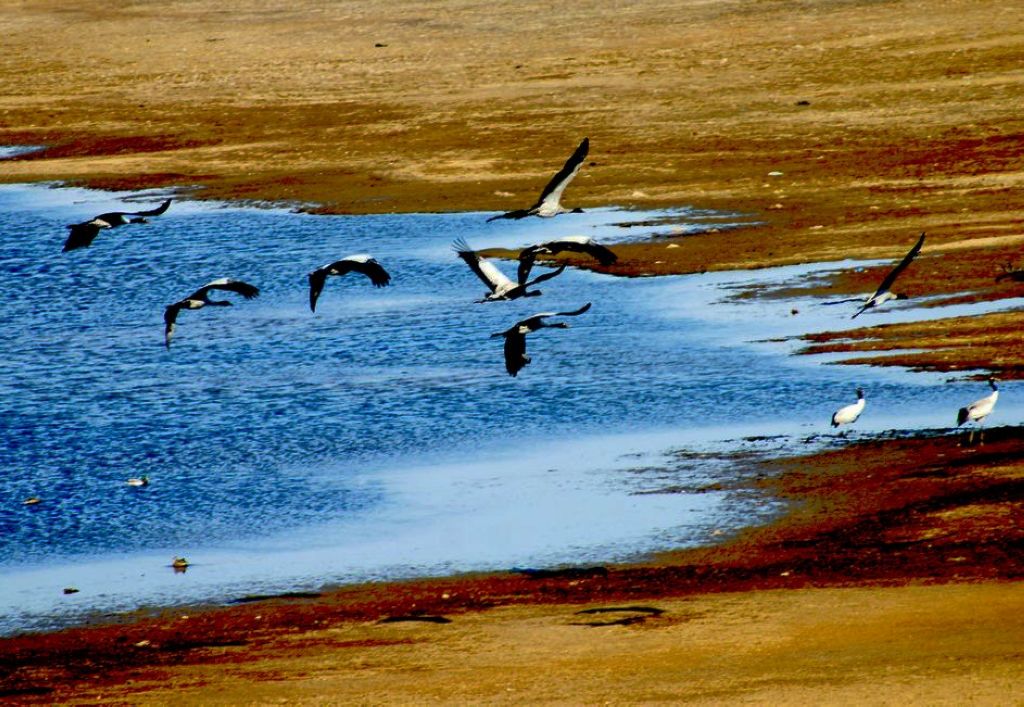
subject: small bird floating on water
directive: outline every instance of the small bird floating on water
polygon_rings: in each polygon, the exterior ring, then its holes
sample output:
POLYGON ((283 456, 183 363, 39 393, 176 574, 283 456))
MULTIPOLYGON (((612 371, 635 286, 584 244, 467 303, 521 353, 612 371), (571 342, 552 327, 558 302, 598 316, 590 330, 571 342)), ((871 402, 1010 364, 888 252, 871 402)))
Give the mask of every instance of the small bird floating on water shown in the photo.
MULTIPOLYGON (((999 392, 996 379, 989 377, 988 383, 992 390, 990 394, 958 410, 957 427, 969 422, 977 422, 980 430, 979 435, 979 443, 983 444, 984 421, 992 412, 999 396, 999 392)), ((968 443, 973 443, 974 430, 972 429, 969 435, 968 443)))
POLYGON ((127 485, 134 487, 143 487, 149 485, 149 481, 148 476, 143 475, 143 476, 136 478, 130 478, 126 481, 127 485))
POLYGON ((390 283, 391 277, 378 261, 368 254, 355 254, 326 265, 309 273, 309 294, 311 311, 315 312, 317 301, 329 276, 342 276, 350 272, 358 272, 369 278, 373 286, 380 288, 386 286, 390 283))
POLYGON ((590 302, 577 310, 565 312, 549 312, 539 313, 520 321, 505 331, 492 334, 490 338, 505 337, 504 354, 506 369, 510 376, 516 377, 519 371, 532 361, 526 354, 526 335, 544 328, 570 328, 566 322, 546 323, 545 318, 557 316, 578 316, 588 311, 592 307, 590 302))
POLYGON ((560 201, 563 192, 579 171, 587 155, 589 148, 589 138, 584 138, 580 144, 561 169, 547 184, 536 203, 528 209, 515 210, 488 218, 488 222, 500 219, 520 219, 528 216, 551 217, 564 213, 583 213, 581 208, 567 209, 561 206, 560 201))
POLYGON ((168 349, 176 327, 176 320, 179 313, 182 309, 192 310, 202 308, 207 305, 214 306, 232 306, 231 301, 215 301, 209 299, 210 291, 219 290, 234 292, 240 294, 247 300, 257 297, 259 293, 259 289, 251 284, 227 278, 222 278, 208 283, 185 298, 167 307, 164 314, 165 326, 165 344, 168 349))
POLYGON ((101 230, 115 227, 132 223, 147 223, 147 218, 163 214, 168 208, 172 200, 167 198, 159 207, 148 211, 128 212, 111 212, 102 214, 86 222, 66 226, 70 231, 62 250, 64 252, 89 246, 101 230))
POLYGON ((491 290, 480 302, 486 302, 517 299, 521 297, 533 297, 542 295, 540 290, 528 291, 530 286, 552 278, 562 273, 565 269, 565 264, 555 270, 541 275, 527 282, 515 283, 500 271, 493 263, 479 255, 469 247, 465 240, 460 238, 453 243, 453 247, 459 258, 463 260, 485 285, 491 290))
POLYGON ((857 402, 842 407, 833 414, 831 422, 832 427, 836 428, 844 424, 851 424, 857 420, 861 414, 865 406, 866 402, 862 388, 856 388, 857 402))
POLYGON ((595 258, 603 266, 609 266, 618 260, 617 256, 608 248, 585 236, 567 236, 559 239, 533 245, 523 249, 518 256, 519 262, 517 275, 520 284, 525 283, 538 255, 554 255, 564 251, 583 253, 595 258))

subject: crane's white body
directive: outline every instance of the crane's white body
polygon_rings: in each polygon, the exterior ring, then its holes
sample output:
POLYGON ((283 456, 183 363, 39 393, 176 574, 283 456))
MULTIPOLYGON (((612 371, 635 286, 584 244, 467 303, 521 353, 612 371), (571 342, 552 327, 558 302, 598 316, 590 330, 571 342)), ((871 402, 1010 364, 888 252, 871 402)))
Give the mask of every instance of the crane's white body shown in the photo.
POLYGON ((982 423, 986 417, 991 414, 998 399, 999 394, 999 390, 994 390, 991 394, 972 403, 964 408, 967 412, 967 418, 964 422, 975 422, 982 423))
MULTIPOLYGON (((981 430, 980 444, 983 443, 983 427, 984 421, 993 411, 999 396, 999 391, 994 379, 989 379, 989 384, 992 389, 992 393, 967 405, 959 410, 957 425, 958 427, 969 422, 977 422, 981 430)), ((969 437, 969 442, 973 441, 973 429, 969 437)))
POLYGON ((862 390, 858 388, 857 393, 858 399, 855 403, 847 405, 839 409, 833 414, 831 423, 834 428, 844 424, 851 424, 857 420, 865 408, 866 402, 862 390))

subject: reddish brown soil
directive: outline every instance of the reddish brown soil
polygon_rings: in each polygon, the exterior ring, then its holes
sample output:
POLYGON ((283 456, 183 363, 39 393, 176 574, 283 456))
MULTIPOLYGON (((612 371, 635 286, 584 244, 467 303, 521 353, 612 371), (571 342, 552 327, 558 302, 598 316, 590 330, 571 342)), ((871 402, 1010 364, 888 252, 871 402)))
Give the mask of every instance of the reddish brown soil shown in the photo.
MULTIPOLYGON (((747 484, 788 501, 789 511, 767 527, 753 528, 718 546, 672 553, 642 565, 578 568, 535 578, 518 573, 468 576, 346 588, 313 599, 265 601, 225 608, 170 610, 163 617, 0 640, 0 684, 6 696, 47 701, 67 698, 83 690, 125 695, 130 683, 174 666, 269 659, 266 652, 286 635, 294 651, 294 637, 308 634, 313 644, 324 641, 323 631, 334 627, 398 616, 444 616, 458 623, 462 614, 510 605, 585 604, 637 605, 699 594, 816 587, 901 585, 909 581, 945 582, 1018 581, 1024 576, 1024 440, 1017 429, 988 430, 984 446, 962 447, 959 435, 862 442, 834 451, 769 463, 747 470, 747 484)), ((375 644, 359 641, 339 646, 334 640, 333 649, 367 649, 375 644)))
MULTIPOLYGON (((943 294, 966 301, 1021 294, 1021 283, 993 280, 1024 243, 1021 162, 1024 16, 1014 4, 967 0, 639 2, 613 6, 589 0, 561 5, 554 26, 548 2, 241 2, 85 3, 33 0, 4 6, 0 144, 48 144, 49 150, 2 162, 0 182, 55 180, 106 188, 203 187, 191 197, 286 201, 326 212, 501 210, 527 205, 583 134, 592 138, 590 160, 564 197, 570 206, 693 206, 742 214, 749 227, 619 246, 618 275, 678 273, 854 258, 899 259, 922 230, 928 247, 899 283, 909 296, 943 294)), ((749 700, 773 703, 867 702, 1012 701, 1021 682, 1019 581, 1021 573, 1021 445, 1011 430, 990 433, 985 448, 961 449, 951 437, 873 442, 767 469, 760 486, 793 502, 784 519, 718 546, 588 575, 539 579, 498 575, 351 588, 317 598, 208 610, 0 641, 0 679, 7 699, 94 702, 298 702, 551 701, 749 700), (566 603, 651 600, 685 613, 672 596, 700 605, 708 620, 647 622, 658 630, 566 635, 540 620, 566 603), (454 617, 447 644, 433 634, 359 623, 421 611, 454 617), (947 583, 931 592, 900 585, 919 580, 947 583), (819 588, 867 584, 863 594, 819 588), (803 625, 782 648, 776 637, 803 625), (683 652, 689 664, 658 661, 683 652)), ((978 365, 1016 376, 1022 356, 1019 313, 855 333, 853 345, 822 337, 827 346, 927 348, 892 361, 949 370, 978 365)), ((825 297, 872 291, 885 267, 795 288, 825 297)))
MULTIPOLYGON (((203 187, 190 197, 285 201, 323 212, 502 210, 527 205, 584 134, 592 139, 588 163, 565 195, 570 206, 691 206, 740 214, 746 228, 667 238, 619 247, 618 275, 682 273, 854 258, 899 258, 922 230, 930 235, 922 260, 900 283, 908 294, 988 299, 1021 291, 992 280, 1024 243, 1021 92, 1024 15, 1008 4, 985 0, 808 3, 791 0, 663 3, 647 0, 614 11, 593 0, 560 8, 560 31, 551 29, 547 4, 539 2, 426 2, 234 3, 230 11, 209 1, 130 5, 33 0, 5 10, 4 93, 0 97, 0 143, 49 145, 49 149, 4 162, 0 182, 56 180, 105 188, 203 187)), ((845 276, 819 290, 823 296, 873 291, 881 270, 845 276)))

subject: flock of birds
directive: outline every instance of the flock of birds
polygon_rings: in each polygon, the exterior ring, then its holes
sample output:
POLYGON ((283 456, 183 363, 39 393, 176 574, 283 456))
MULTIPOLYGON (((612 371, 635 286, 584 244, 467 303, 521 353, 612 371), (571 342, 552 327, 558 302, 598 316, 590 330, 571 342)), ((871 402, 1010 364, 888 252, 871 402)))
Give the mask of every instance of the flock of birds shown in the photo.
MULTIPOLYGON (((566 252, 585 253, 605 267, 615 263, 618 257, 610 249, 585 236, 568 236, 523 248, 519 253, 516 281, 509 278, 495 264, 481 256, 461 238, 452 243, 456 254, 487 287, 488 291, 479 302, 505 301, 542 295, 533 286, 558 276, 565 270, 565 265, 530 279, 536 258, 566 252)), ((562 207, 561 199, 565 190, 581 169, 589 150, 589 139, 585 137, 562 167, 549 181, 534 204, 528 208, 510 211, 488 218, 488 222, 503 219, 517 220, 531 216, 548 218, 567 213, 581 213, 583 209, 562 207)), ((532 360, 526 355, 526 336, 545 328, 569 328, 566 322, 547 322, 551 317, 576 317, 591 309, 591 302, 575 310, 560 312, 542 312, 517 322, 506 330, 492 334, 492 338, 503 337, 505 365, 508 374, 514 377, 532 360)), ((211 300, 211 293, 217 291, 237 293, 248 301, 260 295, 257 286, 238 280, 222 278, 210 282, 165 309, 165 346, 170 348, 180 311, 233 305, 230 300, 211 300)), ((346 275, 353 272, 366 276, 374 287, 386 287, 392 276, 370 254, 354 254, 323 266, 308 273, 310 310, 314 312, 328 277, 346 275)), ((146 223, 148 218, 161 215, 168 210, 172 200, 168 199, 155 209, 132 212, 108 212, 83 223, 68 225, 69 234, 63 248, 65 252, 89 246, 102 230, 129 224, 146 223)), ((896 280, 921 251, 926 237, 923 232, 916 243, 868 297, 839 300, 824 304, 861 303, 852 318, 892 300, 906 299, 906 295, 891 291, 896 280)), ((983 435, 983 421, 993 410, 999 394, 995 379, 990 378, 991 394, 959 409, 957 427, 969 422, 977 422, 983 435)), ((856 388, 857 401, 836 410, 831 419, 833 428, 851 424, 859 418, 866 405, 863 389, 856 388)), ((1005 277, 1014 277, 1018 273, 1008 268, 1005 277)))
MULTIPOLYGON (((611 250, 587 237, 569 236, 525 247, 519 255, 515 282, 503 273, 495 264, 481 256, 461 238, 452 245, 457 255, 487 287, 488 291, 479 302, 506 301, 542 295, 541 291, 532 288, 563 273, 565 265, 532 278, 530 276, 537 258, 567 252, 588 254, 604 266, 612 265, 618 258, 611 250)), ((219 278, 203 285, 183 298, 165 307, 164 343, 169 350, 182 311, 233 305, 229 299, 213 299, 214 292, 234 293, 248 300, 258 297, 261 291, 254 284, 231 278, 219 278)), ((530 207, 501 214, 487 220, 520 219, 529 216, 548 218, 564 213, 581 213, 581 208, 567 209, 561 205, 562 194, 581 168, 589 150, 589 139, 585 138, 559 172, 549 181, 535 204, 530 207)), ((588 303, 578 309, 565 312, 541 312, 517 322, 507 329, 491 336, 504 338, 505 367, 510 376, 516 376, 531 360, 526 354, 526 336, 545 328, 569 328, 566 322, 549 322, 549 318, 578 316, 589 310, 592 304, 588 303)), ((366 276, 373 286, 380 288, 390 284, 392 275, 370 254, 353 254, 325 265, 308 273, 310 310, 314 313, 328 278, 357 273, 366 276)), ((148 219, 164 214, 172 203, 168 198, 156 208, 132 212, 107 212, 82 223, 68 225, 69 233, 63 248, 66 252, 90 246, 101 231, 126 225, 147 223, 148 219)))

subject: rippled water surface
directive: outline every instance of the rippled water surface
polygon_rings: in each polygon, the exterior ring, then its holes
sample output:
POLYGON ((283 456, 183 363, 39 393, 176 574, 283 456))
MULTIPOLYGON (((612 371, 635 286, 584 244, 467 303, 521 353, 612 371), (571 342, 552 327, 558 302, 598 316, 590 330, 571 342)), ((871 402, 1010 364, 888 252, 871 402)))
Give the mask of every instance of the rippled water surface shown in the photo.
MULTIPOLYGON (((706 447, 753 434, 804 435, 827 432, 828 415, 864 384, 870 401, 860 431, 947 425, 957 407, 987 392, 975 383, 946 384, 941 377, 834 366, 788 356, 791 344, 751 342, 812 330, 850 326, 847 315, 812 303, 754 303, 725 302, 728 287, 800 276, 810 269, 631 280, 572 270, 542 285, 544 296, 510 303, 476 304, 485 289, 449 248, 460 235, 476 247, 519 246, 558 235, 587 234, 610 243, 667 230, 657 214, 604 210, 554 219, 486 224, 482 213, 332 217, 177 201, 153 222, 101 232, 92 248, 61 254, 67 225, 106 211, 149 208, 165 195, 148 193, 137 201, 83 190, 14 186, 0 188, 0 289, 3 335, 0 339, 0 630, 45 626, 88 611, 224 597, 234 593, 468 569, 617 559, 704 538, 711 527, 737 524, 755 510, 719 494, 642 494, 665 482, 629 471, 675 447, 706 447), (540 332, 528 340, 533 362, 514 380, 503 370, 501 342, 488 336, 537 311, 573 309, 594 303, 569 329, 540 332), (217 277, 241 278, 263 289, 257 300, 181 314, 174 344, 164 350, 163 307, 217 277), (330 279, 314 315, 308 308, 307 271, 358 251, 371 253, 393 274, 393 286, 377 290, 359 275, 330 279), (196 566, 179 576, 165 566, 174 554, 187 555, 196 566), (129 488, 124 480, 145 474, 152 480, 146 489, 129 488), (70 584, 83 591, 66 598, 60 590, 70 584)), ((701 213, 670 213, 677 229, 701 222, 701 213)), ((923 315, 921 310, 892 309, 885 321, 923 315)), ((1016 419, 1017 411, 1003 396, 1000 421, 1016 419)), ((514 278, 513 263, 498 264, 514 278)))

